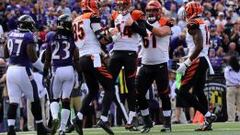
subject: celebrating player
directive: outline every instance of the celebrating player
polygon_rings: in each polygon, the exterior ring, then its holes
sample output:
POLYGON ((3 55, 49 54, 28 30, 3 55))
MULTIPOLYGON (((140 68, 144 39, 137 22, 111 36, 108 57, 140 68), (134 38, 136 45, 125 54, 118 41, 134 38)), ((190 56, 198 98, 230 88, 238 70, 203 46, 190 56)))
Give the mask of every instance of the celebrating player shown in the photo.
POLYGON ((8 93, 10 101, 8 112, 8 135, 17 135, 14 129, 15 125, 16 114, 19 103, 23 93, 31 102, 31 110, 37 125, 37 135, 47 135, 47 129, 43 126, 42 113, 38 92, 36 81, 34 79, 33 74, 31 68, 32 66, 41 71, 43 70, 43 65, 40 60, 37 56, 36 50, 36 38, 33 34, 35 27, 35 23, 31 16, 26 15, 22 15, 17 19, 18 25, 18 29, 14 30, 9 33, 7 44, 4 51, 6 58, 9 58, 9 66, 7 72, 7 81, 8 93))
POLYGON ((185 100, 192 106, 197 110, 201 112, 205 117, 205 121, 202 127, 196 130, 199 131, 211 130, 211 125, 216 119, 216 115, 208 111, 208 102, 203 90, 205 85, 207 70, 211 65, 208 58, 208 50, 210 43, 210 36, 208 30, 208 26, 204 22, 204 21, 201 17, 202 11, 203 13, 203 8, 200 3, 196 2, 189 2, 185 7, 185 13, 187 24, 187 28, 188 30, 186 38, 187 43, 189 50, 189 56, 187 60, 180 64, 179 69, 178 67, 177 72, 182 73, 183 77, 181 81, 180 95, 184 101, 185 100), (193 88, 194 95, 188 92, 190 88, 193 88))
POLYGON ((169 95, 169 91, 168 68, 167 64, 169 57, 168 50, 171 32, 170 28, 172 24, 167 18, 162 17, 162 9, 161 5, 158 1, 152 0, 147 3, 146 10, 147 20, 145 24, 148 31, 148 40, 143 44, 141 52, 142 56, 142 65, 137 76, 137 80, 138 100, 139 105, 143 118, 145 125, 143 128, 142 133, 148 132, 153 125, 149 115, 148 103, 145 96, 148 90, 154 81, 156 82, 158 93, 162 101, 162 107, 163 111, 164 121, 163 129, 161 129, 161 132, 167 132, 171 131, 171 105, 169 95))
POLYGON ((59 125, 59 121, 58 114, 60 106, 59 105, 59 98, 63 99, 62 100, 61 120, 60 129, 59 135, 65 135, 65 129, 70 113, 70 95, 74 85, 75 80, 74 73, 74 67, 78 68, 79 57, 79 53, 77 48, 75 45, 72 32, 72 21, 70 16, 64 14, 59 16, 57 22, 57 31, 52 33, 52 38, 48 44, 45 54, 44 75, 44 79, 47 80, 50 68, 52 63, 52 83, 51 90, 53 94, 53 98, 50 107, 53 119, 52 135, 54 135, 59 125))
POLYGON ((136 97, 135 80, 137 65, 137 56, 138 48, 142 39, 142 38, 147 37, 147 33, 145 27, 141 27, 138 22, 143 15, 144 14, 140 11, 136 10, 132 10, 131 5, 131 0, 116 0, 117 10, 117 11, 113 17, 114 21, 115 28, 116 28, 121 32, 121 36, 115 43, 113 47, 113 52, 110 58, 109 65, 109 70, 112 74, 113 75, 113 79, 115 82, 117 78, 122 67, 124 67, 125 77, 126 81, 126 85, 129 93, 128 93, 127 97, 129 112, 129 118, 125 127, 127 129, 131 131, 134 127, 132 123, 133 119, 136 115, 136 97))
POLYGON ((87 115, 87 109, 89 105, 97 96, 99 88, 99 82, 103 87, 105 91, 103 102, 103 107, 102 114, 99 121, 98 120, 97 125, 103 128, 108 134, 113 135, 114 133, 110 128, 108 124, 108 112, 113 99, 114 91, 114 85, 112 75, 108 71, 106 67, 102 64, 103 62, 100 57, 100 54, 103 53, 107 57, 106 50, 106 45, 117 39, 118 35, 116 30, 112 30, 112 33, 116 33, 113 35, 109 34, 101 27, 99 13, 99 8, 100 1, 92 0, 83 0, 81 4, 83 10, 83 14, 75 19, 73 23, 74 34, 74 38, 75 42, 79 49, 80 55, 80 60, 81 70, 85 78, 86 83, 89 89, 89 93, 88 94, 83 101, 83 104, 81 109, 77 116, 73 121, 75 128, 80 135, 83 135, 82 126, 83 115, 87 115))

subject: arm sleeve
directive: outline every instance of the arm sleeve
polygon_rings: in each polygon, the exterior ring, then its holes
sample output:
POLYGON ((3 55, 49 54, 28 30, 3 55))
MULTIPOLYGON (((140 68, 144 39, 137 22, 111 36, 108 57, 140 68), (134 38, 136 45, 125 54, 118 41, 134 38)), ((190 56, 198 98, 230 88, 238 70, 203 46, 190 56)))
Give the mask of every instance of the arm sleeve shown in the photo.
POLYGON ((146 32, 145 22, 142 20, 138 20, 138 21, 133 23, 131 26, 131 27, 133 31, 134 32, 139 34, 140 36, 145 37, 147 36, 147 30, 146 32))

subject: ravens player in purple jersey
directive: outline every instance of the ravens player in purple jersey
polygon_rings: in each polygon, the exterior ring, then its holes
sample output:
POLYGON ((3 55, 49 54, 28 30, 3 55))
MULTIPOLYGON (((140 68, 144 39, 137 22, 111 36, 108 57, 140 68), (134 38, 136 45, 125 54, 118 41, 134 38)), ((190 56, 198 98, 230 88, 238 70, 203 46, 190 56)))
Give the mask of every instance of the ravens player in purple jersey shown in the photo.
POLYGON ((45 79, 47 79, 49 72, 49 70, 52 66, 51 90, 53 98, 50 107, 51 112, 53 119, 52 135, 56 134, 56 132, 60 123, 60 130, 59 135, 65 135, 65 130, 68 120, 70 113, 70 95, 74 85, 75 80, 74 73, 74 66, 78 69, 79 65, 79 53, 77 48, 75 45, 72 32, 72 20, 70 16, 64 14, 59 16, 57 22, 57 31, 52 33, 51 38, 52 38, 49 42, 45 53, 44 76, 45 79), (58 117, 58 112, 60 107, 59 104, 59 98, 62 102, 61 117, 61 123, 58 117))
POLYGON ((41 108, 38 93, 37 85, 34 79, 31 68, 34 67, 41 71, 42 71, 43 65, 38 58, 36 51, 36 39, 33 33, 35 27, 35 23, 31 16, 26 15, 22 15, 17 19, 18 25, 18 29, 14 30, 9 33, 7 43, 4 50, 5 56, 7 58, 9 58, 9 63, 7 71, 7 82, 8 92, 10 103, 8 111, 8 124, 9 128, 8 131, 8 135, 17 135, 14 129, 15 125, 16 113, 21 98, 23 93, 31 102, 31 107, 32 113, 36 122, 37 128, 37 135, 47 135, 47 129, 44 127, 41 112, 41 108))

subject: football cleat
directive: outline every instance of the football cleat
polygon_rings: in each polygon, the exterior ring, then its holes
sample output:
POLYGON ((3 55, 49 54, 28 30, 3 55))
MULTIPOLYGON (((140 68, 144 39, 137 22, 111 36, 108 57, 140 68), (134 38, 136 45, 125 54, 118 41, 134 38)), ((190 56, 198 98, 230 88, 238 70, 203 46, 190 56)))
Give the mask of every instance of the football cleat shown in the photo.
POLYGON ((154 124, 153 123, 150 117, 151 116, 144 116, 143 118, 144 124, 145 124, 141 130, 141 133, 148 133, 150 131, 154 124))
POLYGON ((61 130, 59 131, 59 135, 65 135, 65 132, 61 130))
POLYGON ((109 122, 104 122, 100 119, 97 123, 97 126, 101 127, 103 129, 110 135, 114 135, 114 134, 109 125, 109 122))
POLYGON ((52 122, 52 130, 51 135, 55 135, 55 132, 56 134, 58 127, 59 129, 59 123, 60 123, 59 119, 54 119, 52 122))
POLYGON ((69 125, 71 126, 67 126, 69 127, 67 128, 65 133, 69 133, 73 132, 75 128, 74 127, 73 125, 69 125))
POLYGON ((132 121, 132 124, 127 124, 125 125, 125 129, 131 131, 139 131, 138 127, 137 129, 138 125, 138 121, 137 117, 134 117, 132 121))
POLYGON ((76 131, 79 135, 83 135, 82 122, 82 120, 81 120, 77 117, 73 119, 73 121, 72 119, 73 125, 76 131))
POLYGON ((37 127, 37 135, 47 135, 52 132, 51 131, 51 130, 46 127, 41 123, 42 124, 38 124, 37 127))
POLYGON ((15 132, 14 126, 9 126, 7 135, 16 135, 16 130, 15 132))
POLYGON ((171 132, 172 128, 171 130, 171 117, 164 117, 164 121, 163 128, 159 131, 164 132, 171 132))
POLYGON ((208 131, 212 130, 212 123, 217 120, 217 116, 216 115, 212 113, 211 116, 207 117, 205 117, 205 120, 203 125, 199 128, 194 131, 208 131))

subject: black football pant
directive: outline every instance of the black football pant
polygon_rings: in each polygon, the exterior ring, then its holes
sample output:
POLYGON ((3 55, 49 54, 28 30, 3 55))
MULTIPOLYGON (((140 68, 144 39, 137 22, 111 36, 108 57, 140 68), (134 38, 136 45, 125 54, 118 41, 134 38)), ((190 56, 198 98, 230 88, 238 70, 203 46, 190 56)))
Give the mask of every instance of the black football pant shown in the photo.
POLYGON ((112 76, 108 71, 106 67, 102 66, 103 67, 94 68, 93 61, 91 58, 90 54, 89 56, 82 56, 80 59, 80 61, 81 69, 85 78, 86 83, 88 87, 89 91, 88 95, 84 98, 81 110, 80 111, 82 114, 86 116, 88 112, 87 111, 90 106, 88 105, 95 99, 97 99, 97 97, 99 90, 99 83, 100 83, 105 91, 105 92, 102 105, 103 107, 102 111, 102 115, 107 117, 108 116, 108 112, 114 96, 114 85, 113 81, 112 76))
POLYGON ((123 66, 124 68, 126 82, 126 85, 129 93, 127 94, 127 98, 129 111, 131 111, 135 112, 136 110, 136 96, 135 81, 137 66, 137 53, 134 51, 113 51, 113 53, 110 59, 109 64, 109 70, 111 73, 113 77, 114 82, 115 82, 119 74, 119 73, 123 66))
POLYGON ((189 105, 193 107, 204 115, 207 113, 208 109, 208 102, 206 97, 204 93, 204 89, 206 80, 207 70, 209 66, 207 61, 206 58, 202 57, 198 58, 197 57, 187 69, 181 81, 181 85, 179 95, 183 101, 184 99, 189 105), (189 91, 192 87, 193 89, 193 94, 189 93, 189 91))
POLYGON ((167 111, 171 110, 171 104, 169 94, 170 93, 169 86, 168 70, 167 63, 162 63, 164 64, 150 65, 144 65, 141 67, 137 76, 136 82, 138 95, 138 100, 139 108, 140 110, 144 110, 148 108, 149 106, 148 102, 145 96, 147 92, 155 80, 156 86, 157 84, 158 95, 162 101, 162 107, 163 111, 167 111))

